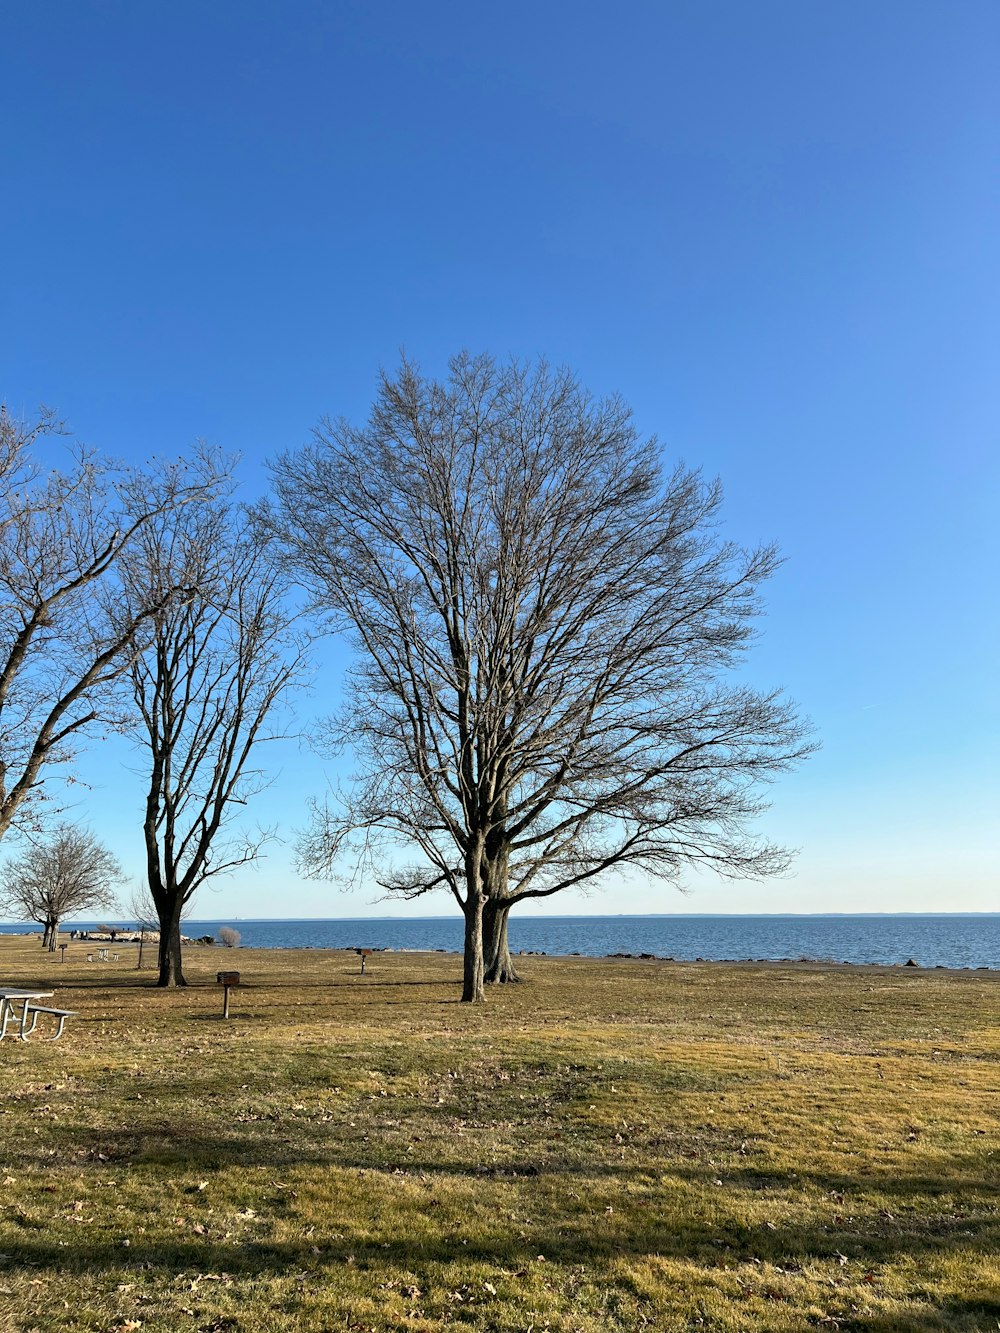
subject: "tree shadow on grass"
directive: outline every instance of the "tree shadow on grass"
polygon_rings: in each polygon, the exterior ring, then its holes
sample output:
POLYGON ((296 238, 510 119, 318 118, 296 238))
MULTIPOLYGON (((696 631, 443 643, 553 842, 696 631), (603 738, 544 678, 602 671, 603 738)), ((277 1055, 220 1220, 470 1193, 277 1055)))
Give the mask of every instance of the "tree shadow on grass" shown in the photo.
MULTIPOLYGON (((502 1235, 487 1243, 467 1243, 457 1234, 418 1238, 395 1237, 383 1243, 348 1237, 330 1244, 318 1233, 303 1241, 274 1242, 246 1240, 222 1243, 207 1235, 198 1241, 185 1237, 150 1240, 140 1234, 88 1244, 83 1238, 62 1244, 37 1235, 4 1242, 0 1276, 18 1270, 67 1278, 130 1281, 155 1288, 157 1282, 196 1284, 203 1273, 233 1280, 308 1279, 319 1285, 348 1271, 358 1275, 360 1295, 365 1291, 365 1272, 463 1285, 471 1264, 485 1264, 517 1279, 531 1272, 556 1273, 559 1264, 586 1267, 592 1278, 608 1289, 629 1284, 620 1267, 621 1261, 653 1254, 688 1259, 705 1270, 700 1285, 711 1282, 710 1272, 728 1268, 735 1257, 713 1248, 709 1234, 701 1231, 691 1243, 680 1246, 581 1243, 572 1236, 545 1240, 543 1268, 540 1243, 502 1235)), ((836 1317, 823 1322, 845 1333, 980 1333, 1000 1323, 1000 1301, 985 1293, 897 1305, 889 1312, 841 1313, 845 1303, 858 1303, 857 1286, 844 1285, 833 1298, 836 1317)), ((802 1303, 802 1329, 816 1326, 815 1306, 808 1313, 802 1303)), ((647 1310, 655 1315, 658 1301, 651 1295, 646 1298, 647 1310)), ((855 1284, 862 1275, 855 1269, 855 1284)))
MULTIPOLYGON (((477 1260, 488 1264, 525 1266, 542 1250, 552 1262, 579 1264, 656 1256, 716 1267, 735 1264, 837 1262, 852 1276, 893 1261, 995 1253, 1000 1246, 1000 1211, 995 1190, 971 1174, 851 1179, 799 1173, 793 1187, 843 1191, 845 1203, 831 1203, 829 1218, 811 1211, 799 1222, 788 1219, 788 1178, 762 1176, 750 1168, 740 1174, 758 1199, 750 1221, 716 1207, 711 1168, 661 1160, 648 1172, 627 1163, 553 1162, 549 1154, 482 1164, 471 1141, 469 1161, 419 1160, 386 1144, 369 1153, 355 1142, 305 1143, 285 1133, 293 1125, 262 1120, 243 1133, 193 1134, 188 1126, 150 1125, 132 1133, 91 1137, 88 1160, 63 1154, 72 1169, 108 1172, 147 1167, 202 1174, 234 1167, 281 1172, 305 1165, 364 1174, 360 1186, 371 1199, 373 1215, 398 1201, 398 1227, 387 1241, 371 1240, 372 1225, 362 1235, 326 1240, 319 1233, 308 1245, 169 1240, 156 1244, 133 1236, 127 1256, 105 1243, 104 1251, 54 1245, 10 1227, 1 1249, 16 1262, 95 1269, 143 1260, 171 1271, 194 1265, 231 1272, 349 1262, 395 1265, 407 1271, 422 1263, 477 1260), (971 1199, 963 1212, 911 1211, 907 1200, 934 1193, 971 1199), (520 1236, 501 1221, 512 1203, 540 1220, 520 1236), (900 1201, 898 1216, 882 1211, 865 1195, 890 1193, 900 1201), (446 1219, 464 1196, 470 1201, 469 1227, 446 1219), (429 1236, 425 1227, 429 1209, 441 1207, 441 1231, 429 1236), (677 1183, 697 1187, 685 1214, 678 1202, 677 1183), (774 1220, 767 1220, 761 1200, 774 1202, 774 1220), (614 1216, 604 1216, 607 1200, 614 1199, 614 1216), (495 1218, 488 1215, 489 1199, 496 1200, 495 1218)), ((274 1210, 287 1218, 292 1205, 283 1203, 274 1210)), ((80 1132, 67 1139, 81 1152, 80 1132)), ((876 1330, 879 1324, 859 1322, 855 1327, 876 1330)))
MULTIPOLYGON (((219 1130, 136 1111, 137 1121, 118 1130, 113 1158, 122 1162, 199 1167, 324 1165, 353 1169, 483 1178, 505 1174, 610 1177, 633 1183, 668 1174, 671 1180, 705 1188, 723 1184, 727 1193, 738 1192, 751 1198, 809 1188, 821 1195, 841 1196, 836 1212, 848 1212, 855 1201, 874 1194, 897 1199, 902 1207, 913 1197, 975 1195, 990 1202, 1000 1223, 1000 1185, 988 1139, 980 1151, 951 1156, 937 1167, 922 1159, 906 1174, 894 1168, 857 1174, 800 1167, 792 1172, 748 1164, 738 1166, 691 1160, 668 1150, 645 1156, 640 1151, 620 1162, 596 1162, 587 1139, 555 1141, 541 1130, 531 1144, 523 1140, 517 1156, 482 1156, 483 1149, 495 1149, 490 1135, 497 1122, 467 1121, 461 1159, 419 1158, 411 1149, 420 1140, 400 1135, 397 1118, 420 1112, 429 1119, 428 1134, 448 1128, 459 1108, 403 1105, 392 1106, 393 1119, 387 1127, 376 1113, 356 1134, 345 1136, 342 1120, 299 1119, 250 1095, 238 1128, 230 1117, 219 1130), (367 1146, 360 1148, 361 1131, 367 1146)), ((72 1146, 76 1155, 96 1160, 99 1152, 107 1154, 109 1135, 68 1118, 48 1127, 49 1142, 60 1140, 63 1154, 72 1146)), ((217 1090, 204 1094, 216 1103, 229 1095, 217 1090)), ((219 1015, 201 1015, 204 1021, 223 1021, 219 1015)))
POLYGON ((939 1305, 909 1304, 903 1309, 888 1315, 878 1314, 839 1320, 841 1333, 899 1333, 903 1328, 908 1333, 945 1333, 956 1330, 979 1333, 1000 1327, 1000 1299, 972 1296, 963 1299, 945 1298, 939 1305))
POLYGON ((1000 1212, 1000 1182, 992 1158, 992 1149, 984 1147, 981 1154, 950 1155, 947 1168, 931 1170, 924 1161, 917 1164, 918 1168, 906 1174, 887 1167, 878 1172, 870 1169, 860 1176, 840 1171, 819 1171, 800 1166, 794 1173, 751 1166, 721 1166, 717 1169, 688 1161, 675 1161, 670 1164, 671 1176, 696 1182, 723 1174, 727 1188, 750 1192, 785 1187, 791 1183, 811 1186, 824 1193, 880 1193, 901 1197, 966 1191, 974 1184, 980 1194, 993 1198, 1000 1212))
MULTIPOLYGON (((345 1265, 412 1272, 428 1264, 484 1264, 493 1268, 526 1269, 544 1255, 545 1264, 571 1266, 614 1265, 622 1260, 655 1258, 685 1261, 715 1270, 742 1263, 771 1264, 788 1271, 791 1264, 841 1261, 835 1238, 803 1226, 769 1231, 744 1227, 739 1238, 696 1218, 686 1220, 682 1231, 653 1216, 632 1227, 615 1226, 601 1235, 602 1221, 589 1214, 567 1218, 557 1232, 525 1235, 499 1227, 484 1238, 482 1217, 472 1218, 468 1227, 454 1222, 429 1235, 424 1225, 407 1235, 404 1213, 389 1240, 372 1239, 371 1234, 325 1236, 318 1227, 303 1241, 234 1240, 223 1244, 209 1233, 197 1241, 182 1234, 157 1240, 130 1233, 124 1219, 121 1240, 61 1242, 31 1231, 26 1234, 7 1225, 0 1271, 23 1267, 89 1274, 136 1265, 172 1276, 185 1271, 227 1272, 230 1276, 284 1274, 299 1268, 316 1272, 345 1265)), ((996 1228, 985 1220, 960 1235, 935 1237, 933 1245, 922 1248, 915 1237, 885 1238, 875 1247, 856 1239, 860 1253, 839 1270, 846 1281, 861 1281, 864 1272, 901 1256, 952 1256, 962 1252, 993 1252, 996 1228)), ((1000 1301, 983 1294, 970 1294, 960 1300, 951 1297, 946 1309, 992 1319, 1000 1318, 1000 1301)), ((854 1326, 875 1331, 884 1325, 876 1315, 858 1319, 854 1326)), ((915 1308, 927 1315, 927 1328, 939 1328, 933 1306, 915 1308)), ((884 1322, 886 1329, 902 1327, 897 1320, 884 1322)))
MULTIPOLYGON (((273 991, 291 990, 301 993, 314 992, 325 995, 332 990, 354 990, 379 988, 404 989, 462 986, 462 975, 424 979, 385 979, 353 974, 349 976, 332 977, 326 982, 287 980, 257 982, 250 980, 241 983, 240 989, 262 994, 273 991)), ((25 986, 52 988, 58 987, 60 991, 101 991, 108 992, 137 991, 182 996, 219 990, 219 984, 210 980, 198 980, 181 987, 158 987, 154 975, 147 972, 139 974, 123 974, 71 980, 61 984, 59 978, 23 982, 25 986)))

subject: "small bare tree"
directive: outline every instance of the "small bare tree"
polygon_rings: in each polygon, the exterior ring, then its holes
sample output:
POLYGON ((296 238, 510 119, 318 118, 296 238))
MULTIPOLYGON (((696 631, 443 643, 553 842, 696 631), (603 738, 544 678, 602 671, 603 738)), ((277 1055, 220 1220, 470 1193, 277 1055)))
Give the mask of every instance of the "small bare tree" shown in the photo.
POLYGON ((136 965, 137 970, 141 970, 143 966, 147 935, 155 934, 158 927, 157 912, 147 885, 141 881, 134 883, 126 904, 126 915, 134 919, 139 935, 139 950, 136 965))
POLYGON ((154 501, 147 487, 135 486, 136 470, 115 467, 85 448, 58 451, 67 459, 65 468, 55 467, 54 444, 64 430, 51 413, 43 412, 33 424, 18 420, 0 405, 0 838, 15 826, 38 833, 43 825, 46 776, 72 760, 82 736, 95 725, 116 723, 114 684, 127 668, 133 643, 143 624, 174 591, 161 585, 149 600, 134 599, 125 614, 121 603, 120 570, 122 557, 143 529, 159 516, 175 511, 202 495, 212 479, 191 476, 183 466, 161 468, 154 501))
POLYGON ((43 946, 53 953, 56 949, 60 921, 114 905, 114 886, 122 876, 118 862, 90 831, 70 824, 61 824, 46 838, 33 843, 15 860, 6 862, 0 870, 0 905, 18 918, 38 922, 43 928, 43 946))
POLYGON ((482 998, 484 978, 514 978, 505 931, 514 904, 596 882, 627 866, 674 884, 688 866, 709 866, 729 875, 767 876, 785 867, 786 854, 754 836, 749 825, 762 807, 760 787, 808 751, 802 726, 780 695, 725 681, 752 639, 759 587, 779 563, 772 547, 747 552, 717 536, 720 489, 681 467, 664 475, 655 441, 642 441, 621 401, 593 402, 570 374, 462 355, 453 361, 447 383, 429 381, 405 362, 395 378, 384 376, 367 426, 325 421, 311 446, 280 458, 275 471, 279 511, 271 516, 315 603, 358 647, 349 705, 331 727, 331 741, 352 747, 361 764, 358 779, 337 808, 322 808, 302 845, 305 867, 323 873, 353 844, 391 892, 410 898, 440 887, 450 890, 465 915, 464 1001, 482 998), (398 846, 417 850, 419 861, 399 865, 398 846))
POLYGON ((241 940, 241 936, 239 931, 231 927, 224 926, 219 929, 218 936, 221 943, 226 947, 231 948, 235 948, 239 946, 241 940))
POLYGON ((148 885, 159 919, 159 986, 183 985, 180 922, 186 907, 205 880, 255 860, 274 831, 250 831, 236 821, 248 801, 268 784, 266 773, 250 764, 262 742, 274 736, 267 724, 291 687, 302 679, 306 646, 288 603, 286 582, 274 561, 270 544, 242 512, 222 497, 177 516, 167 511, 143 530, 130 550, 124 571, 132 607, 162 599, 162 609, 149 619, 145 638, 131 664, 131 683, 137 714, 135 730, 150 760, 144 824, 148 885), (187 595, 163 598, 164 588, 185 588, 187 595))

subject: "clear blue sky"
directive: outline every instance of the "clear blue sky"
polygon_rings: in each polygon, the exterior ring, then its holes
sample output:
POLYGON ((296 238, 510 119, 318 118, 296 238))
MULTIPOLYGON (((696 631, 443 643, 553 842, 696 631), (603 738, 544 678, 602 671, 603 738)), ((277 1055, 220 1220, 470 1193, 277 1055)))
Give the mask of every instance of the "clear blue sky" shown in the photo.
MULTIPOLYGON (((0 97, 3 174, 0 393, 15 410, 54 405, 87 441, 126 457, 180 448, 201 435, 244 454, 249 488, 263 485, 263 460, 302 441, 321 414, 363 415, 380 365, 393 365, 401 347, 433 372, 459 347, 569 363, 594 392, 620 391, 666 452, 724 478, 730 535, 779 540, 788 562, 769 592, 770 615, 750 669, 759 682, 783 684, 815 722, 824 750, 775 790, 768 832, 802 849, 794 878, 761 886, 697 880, 692 897, 620 884, 581 905, 588 911, 998 910, 998 352, 1000 348, 1000 7, 993 1, 666 0, 632 4, 268 3, 38 2, 6 7, 0 97)), ((287 851, 200 902, 199 915, 360 915, 371 898, 297 882, 287 851)), ((139 873, 139 787, 111 743, 93 749, 82 770, 94 789, 78 810, 139 873)), ((291 831, 325 774, 317 761, 288 747, 265 811, 291 831)), ((323 713, 340 661, 331 650, 303 715, 323 713)))

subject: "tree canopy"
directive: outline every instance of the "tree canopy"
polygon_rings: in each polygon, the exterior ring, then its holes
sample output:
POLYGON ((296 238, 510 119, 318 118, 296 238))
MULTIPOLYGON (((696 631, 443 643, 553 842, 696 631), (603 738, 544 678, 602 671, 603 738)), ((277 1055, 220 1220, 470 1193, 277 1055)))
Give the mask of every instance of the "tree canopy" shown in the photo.
POLYGON ((754 834, 764 784, 808 751, 804 727, 780 693, 759 691, 733 677, 761 611, 759 588, 779 564, 774 547, 745 550, 720 535, 720 486, 681 466, 665 472, 656 440, 641 438, 623 402, 590 398, 570 372, 464 355, 454 358, 445 382, 427 378, 405 360, 394 377, 384 373, 367 423, 325 419, 306 448, 283 455, 274 468, 277 502, 270 518, 329 626, 349 633, 357 650, 350 673, 348 703, 328 729, 331 742, 350 746, 359 765, 355 781, 319 810, 302 847, 306 867, 323 873, 347 853, 367 859, 388 891, 409 897, 446 887, 466 914, 464 999, 481 998, 484 975, 506 973, 506 914, 515 903, 591 883, 629 866, 673 884, 693 865, 741 876, 771 875, 787 866, 787 854, 754 834))
POLYGON ((62 468, 42 463, 40 446, 66 433, 52 412, 42 411, 33 422, 20 421, 0 405, 0 838, 12 828, 39 832, 52 808, 45 786, 46 777, 73 758, 82 737, 95 726, 120 721, 115 684, 128 667, 132 647, 144 624, 177 590, 160 587, 152 601, 132 601, 126 609, 121 582, 122 560, 143 531, 159 517, 176 512, 212 489, 216 479, 202 469, 194 476, 182 462, 157 466, 155 496, 148 485, 137 485, 143 469, 120 467, 75 444, 65 451, 62 468))
POLYGON ((146 751, 148 777, 143 825, 148 884, 159 927, 159 980, 161 986, 183 985, 180 921, 203 882, 255 860, 274 829, 248 829, 241 818, 249 801, 269 784, 269 776, 254 762, 263 743, 281 732, 271 729, 285 696, 303 677, 307 642, 298 629, 285 578, 263 531, 220 488, 183 513, 166 509, 137 535, 122 564, 127 616, 137 607, 159 603, 159 610, 147 619, 130 661, 129 677, 134 703, 133 733, 146 751))
POLYGON ((63 822, 49 836, 28 846, 18 858, 5 862, 0 870, 0 904, 19 918, 37 922, 43 926, 43 944, 51 951, 55 950, 60 922, 70 917, 114 906, 114 890, 122 872, 116 859, 89 830, 63 822))

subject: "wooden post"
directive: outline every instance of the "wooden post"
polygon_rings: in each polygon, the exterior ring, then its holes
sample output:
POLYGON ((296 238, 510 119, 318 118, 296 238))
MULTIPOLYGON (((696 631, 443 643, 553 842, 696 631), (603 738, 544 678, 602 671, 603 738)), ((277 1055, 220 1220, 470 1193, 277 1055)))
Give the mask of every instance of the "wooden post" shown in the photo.
POLYGON ((68 946, 64 943, 59 946, 60 952, 60 962, 64 964, 66 950, 68 946))
POLYGON ((217 975, 217 983, 223 985, 224 989, 224 999, 223 1018, 227 1020, 230 1016, 229 1006, 230 1000, 230 988, 240 985, 240 972, 219 972, 217 975))

